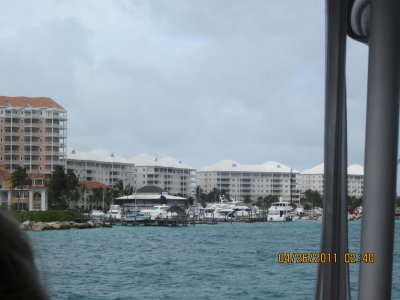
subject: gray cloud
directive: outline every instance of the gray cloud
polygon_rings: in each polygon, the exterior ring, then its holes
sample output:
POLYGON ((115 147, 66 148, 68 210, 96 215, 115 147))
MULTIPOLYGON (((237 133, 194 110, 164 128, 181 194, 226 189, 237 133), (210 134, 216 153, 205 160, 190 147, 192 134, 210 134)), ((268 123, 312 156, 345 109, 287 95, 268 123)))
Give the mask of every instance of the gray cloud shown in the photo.
MULTIPOLYGON (((222 159, 233 159, 243 163, 259 163, 269 160, 276 160, 300 170, 319 164, 323 158, 324 72, 324 5, 319 1, 259 1, 190 1, 186 0, 116 1, 42 1, 34 4, 21 0, 0 8, 0 93, 5 95, 46 96, 53 98, 69 110, 68 144, 74 148, 85 151, 95 148, 105 148, 127 158, 146 151, 154 156, 171 155, 199 169, 222 159)), ((349 115, 349 162, 362 164, 365 120, 366 46, 349 41, 348 75, 349 115)))

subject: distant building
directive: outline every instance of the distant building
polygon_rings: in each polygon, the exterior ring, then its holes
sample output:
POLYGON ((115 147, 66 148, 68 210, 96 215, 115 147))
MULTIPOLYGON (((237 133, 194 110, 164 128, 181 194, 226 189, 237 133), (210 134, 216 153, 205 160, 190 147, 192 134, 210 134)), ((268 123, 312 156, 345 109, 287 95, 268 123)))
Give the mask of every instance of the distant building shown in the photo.
MULTIPOLYGON (((324 192, 324 164, 322 163, 310 169, 305 170, 301 172, 301 176, 300 185, 302 194, 303 192, 309 189, 318 191, 322 196, 324 192)), ((348 174, 347 176, 348 182, 348 196, 354 196, 359 198, 363 196, 364 176, 364 168, 360 165, 355 164, 349 166, 347 170, 348 174)))
POLYGON ((140 188, 149 185, 157 186, 171 194, 175 195, 179 194, 185 196, 190 196, 194 194, 195 184, 195 170, 190 166, 172 157, 165 157, 158 159, 147 154, 140 154, 128 160, 135 165, 134 185, 136 188, 140 188))
POLYGON ((125 186, 129 184, 133 187, 134 181, 134 164, 122 157, 116 155, 106 150, 101 149, 97 149, 87 152, 77 151, 69 147, 67 148, 66 169, 74 172, 81 181, 96 181, 112 186, 118 183, 121 179, 125 186))
POLYGON ((278 162, 269 161, 259 165, 250 165, 240 164, 231 160, 223 160, 211 166, 203 168, 197 171, 196 182, 206 194, 216 188, 229 193, 232 198, 243 201, 246 197, 250 197, 255 202, 259 196, 263 197, 269 195, 277 196, 284 201, 292 201, 296 203, 300 201, 299 181, 299 172, 278 162))
POLYGON ((106 150, 98 149, 87 152, 78 151, 68 148, 66 162, 67 170, 71 170, 78 176, 79 180, 86 181, 97 181, 114 187, 121 179, 125 186, 129 185, 137 189, 149 185, 157 186, 172 194, 180 194, 186 196, 192 195, 195 187, 195 170, 189 166, 171 157, 166 157, 159 159, 153 157, 147 154, 141 154, 129 159, 118 156, 106 150))
POLYGON ((32 180, 32 184, 29 186, 25 186, 21 189, 18 188, 12 189, 11 177, 11 173, 4 170, 0 170, 0 204, 2 208, 7 209, 23 210, 36 211, 42 211, 47 210, 48 202, 48 197, 47 188, 45 185, 45 174, 28 174, 28 177, 32 180))
POLYGON ((107 189, 111 189, 111 187, 110 186, 100 182, 96 181, 79 181, 80 190, 80 194, 81 198, 78 202, 74 204, 76 206, 74 207, 70 207, 77 210, 84 210, 90 207, 90 205, 98 209, 100 206, 103 210, 106 205, 102 203, 105 202, 105 193, 107 189), (98 189, 101 191, 101 195, 100 199, 96 199, 93 201, 90 199, 94 189, 98 189))
POLYGON ((60 105, 53 100, 49 98, 8 97, 4 96, 0 96, 0 165, 3 165, 6 171, 11 172, 19 165, 26 168, 27 172, 50 174, 53 170, 55 165, 61 165, 65 157, 67 134, 67 111, 60 105))

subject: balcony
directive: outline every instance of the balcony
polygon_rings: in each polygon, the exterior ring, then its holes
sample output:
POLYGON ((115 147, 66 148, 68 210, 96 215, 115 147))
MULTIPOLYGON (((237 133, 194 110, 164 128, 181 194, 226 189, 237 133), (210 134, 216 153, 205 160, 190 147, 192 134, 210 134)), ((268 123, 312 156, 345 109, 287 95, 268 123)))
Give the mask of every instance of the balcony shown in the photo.
POLYGON ((65 138, 66 136, 66 134, 64 133, 46 132, 45 134, 46 136, 55 137, 65 138))
POLYGON ((45 126, 47 128, 63 129, 66 129, 67 127, 67 125, 61 124, 56 124, 46 123, 45 126))
POLYGON ((23 142, 17 141, 4 140, 6 141, 2 142, 6 145, 23 145, 23 142))
POLYGON ((38 137, 43 136, 43 134, 39 132, 32 132, 34 131, 28 132, 26 131, 23 133, 25 137, 38 137))

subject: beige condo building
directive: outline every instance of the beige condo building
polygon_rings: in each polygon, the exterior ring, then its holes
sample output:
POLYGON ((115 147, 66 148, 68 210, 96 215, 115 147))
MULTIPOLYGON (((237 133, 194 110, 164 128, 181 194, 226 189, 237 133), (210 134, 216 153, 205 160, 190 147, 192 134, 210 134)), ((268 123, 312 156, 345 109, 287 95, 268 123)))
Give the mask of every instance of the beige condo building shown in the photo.
POLYGON ((54 166, 62 164, 66 154, 67 128, 67 111, 52 99, 43 97, 37 98, 0 96, 0 163, 4 168, 5 171, 12 172, 19 165, 25 168, 28 173, 39 173, 50 174, 53 170, 54 166))
POLYGON ((190 166, 172 157, 164 157, 159 159, 147 154, 140 154, 128 160, 135 165, 134 186, 139 189, 139 188, 150 185, 152 186, 156 186, 166 191, 170 194, 175 195, 179 194, 188 197, 194 195, 195 185, 195 170, 190 166))
POLYGON ((104 149, 95 149, 88 152, 77 151, 69 147, 67 148, 66 167, 67 171, 71 169, 81 181, 89 181, 87 182, 96 181, 111 186, 116 185, 121 180, 125 186, 129 185, 133 186, 134 164, 129 162, 128 160, 104 149))
POLYGON ((215 188, 229 193, 231 197, 237 200, 243 200, 249 196, 255 202, 259 196, 263 197, 269 195, 277 196, 284 201, 292 201, 296 203, 300 202, 299 183, 299 172, 278 162, 273 161, 269 161, 259 165, 249 165, 243 164, 230 160, 223 160, 213 165, 201 169, 197 171, 196 182, 206 194, 215 188))
MULTIPOLYGON (((324 192, 324 164, 322 163, 310 169, 305 170, 301 173, 301 177, 300 184, 302 193, 309 189, 318 191, 322 196, 324 192)), ((355 164, 348 166, 347 172, 348 196, 354 196, 360 199, 363 195, 364 177, 364 168, 360 165, 355 164)))

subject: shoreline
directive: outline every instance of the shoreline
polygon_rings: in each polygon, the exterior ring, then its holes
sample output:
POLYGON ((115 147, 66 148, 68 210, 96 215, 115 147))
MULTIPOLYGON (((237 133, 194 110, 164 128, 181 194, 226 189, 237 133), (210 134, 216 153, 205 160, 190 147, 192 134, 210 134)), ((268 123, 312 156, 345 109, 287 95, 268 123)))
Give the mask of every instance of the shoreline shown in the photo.
POLYGON ((108 228, 112 227, 112 226, 101 221, 95 220, 90 220, 83 223, 79 223, 72 221, 64 221, 44 222, 26 221, 20 224, 21 229, 25 231, 33 231, 56 230, 75 230, 80 229, 103 228, 108 228))

